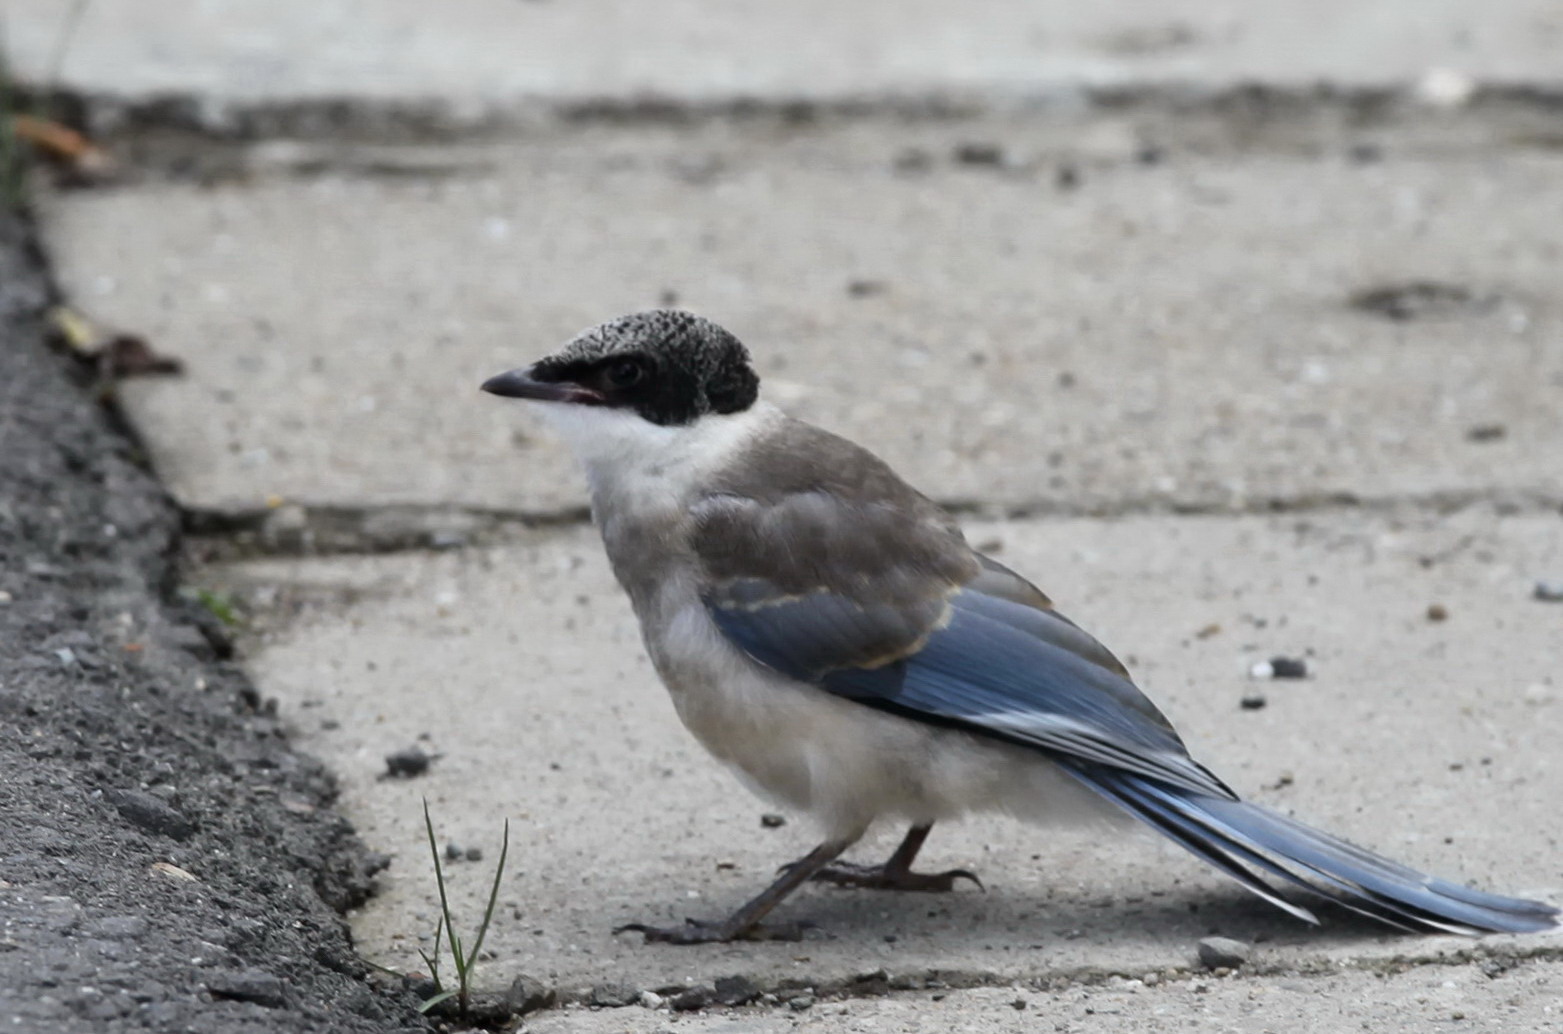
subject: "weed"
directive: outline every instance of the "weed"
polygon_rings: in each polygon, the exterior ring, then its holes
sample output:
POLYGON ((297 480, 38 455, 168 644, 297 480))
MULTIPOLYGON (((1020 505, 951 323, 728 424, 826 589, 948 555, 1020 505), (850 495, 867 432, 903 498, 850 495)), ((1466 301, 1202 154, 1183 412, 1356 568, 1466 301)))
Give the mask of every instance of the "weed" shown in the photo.
POLYGON ((486 934, 495 909, 508 854, 509 824, 507 818, 504 824, 501 850, 483 917, 469 946, 464 943, 456 931, 450 910, 440 852, 426 798, 423 808, 428 844, 433 861, 441 909, 431 953, 420 952, 435 986, 435 994, 421 1004, 418 1011, 426 1012, 448 999, 456 998, 459 1017, 464 1021, 468 1015, 472 979, 486 934), (439 977, 441 939, 446 942, 455 971, 456 987, 446 988, 439 977))
POLYGON ((233 598, 225 592, 198 588, 194 590, 194 599, 224 625, 230 628, 237 628, 243 623, 243 619, 233 598))
POLYGON ((26 172, 24 147, 15 132, 14 117, 20 107, 9 63, 7 41, 3 24, 0 24, 0 210, 7 211, 19 209, 23 204, 26 172))
POLYGON ((27 167, 27 151, 16 130, 16 117, 25 114, 42 120, 51 117, 44 109, 51 91, 59 89, 60 76, 73 36, 91 0, 74 0, 62 19, 43 82, 32 84, 32 90, 20 90, 10 67, 8 39, 0 11, 0 210, 17 210, 24 205, 27 167))

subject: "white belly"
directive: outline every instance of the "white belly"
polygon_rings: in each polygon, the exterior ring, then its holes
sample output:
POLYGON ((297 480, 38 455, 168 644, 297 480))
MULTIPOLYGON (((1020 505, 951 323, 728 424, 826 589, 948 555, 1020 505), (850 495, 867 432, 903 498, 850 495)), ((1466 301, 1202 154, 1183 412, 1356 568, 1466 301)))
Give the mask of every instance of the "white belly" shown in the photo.
POLYGON ((698 601, 691 601, 646 627, 648 646, 682 721, 714 756, 735 768, 760 792, 812 815, 832 838, 855 839, 875 820, 897 818, 921 824, 973 811, 1000 810, 1028 818, 1061 821, 1097 818, 1117 812, 1035 751, 891 715, 795 681, 760 667, 725 640, 698 601))

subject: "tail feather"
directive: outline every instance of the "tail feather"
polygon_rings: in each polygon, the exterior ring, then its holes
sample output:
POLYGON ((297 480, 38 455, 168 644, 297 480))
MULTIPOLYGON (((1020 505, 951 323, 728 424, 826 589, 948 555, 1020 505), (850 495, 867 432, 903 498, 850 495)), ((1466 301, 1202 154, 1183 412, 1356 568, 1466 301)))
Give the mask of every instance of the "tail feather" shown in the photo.
POLYGON ((1182 790, 1134 773, 1098 765, 1079 765, 1068 768, 1077 779, 1266 900, 1297 917, 1316 923, 1315 915, 1281 897, 1254 869, 1307 889, 1342 906, 1401 929, 1473 935, 1490 932, 1533 932, 1557 927, 1559 910, 1545 903, 1490 894, 1427 875, 1302 824, 1259 805, 1182 790))

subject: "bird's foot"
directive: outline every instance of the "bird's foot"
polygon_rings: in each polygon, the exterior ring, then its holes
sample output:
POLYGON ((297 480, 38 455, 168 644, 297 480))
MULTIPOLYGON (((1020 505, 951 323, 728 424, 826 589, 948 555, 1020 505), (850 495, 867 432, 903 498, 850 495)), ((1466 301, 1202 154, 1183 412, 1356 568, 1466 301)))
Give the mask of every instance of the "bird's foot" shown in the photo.
POLYGON ((687 918, 682 927, 658 927, 640 923, 631 923, 615 928, 613 933, 636 932, 643 934, 645 943, 662 943, 680 945, 690 945, 739 941, 799 941, 803 939, 805 923, 738 923, 731 919, 714 921, 687 918))
POLYGON ((826 882, 845 887, 926 892, 951 892, 957 880, 964 879, 971 881, 980 889, 986 890, 978 876, 969 870, 957 869, 939 873, 922 873, 880 865, 862 865, 845 862, 836 862, 826 866, 812 876, 811 880, 826 882))

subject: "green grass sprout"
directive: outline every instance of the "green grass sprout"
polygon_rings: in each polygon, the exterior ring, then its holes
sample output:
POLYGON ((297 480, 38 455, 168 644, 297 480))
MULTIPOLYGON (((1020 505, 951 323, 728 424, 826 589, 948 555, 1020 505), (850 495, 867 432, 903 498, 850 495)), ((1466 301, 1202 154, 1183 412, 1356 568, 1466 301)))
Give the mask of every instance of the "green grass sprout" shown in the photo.
POLYGON ((228 628, 237 628, 243 624, 243 619, 232 597, 225 593, 218 591, 198 588, 194 592, 196 601, 228 628))
POLYGON ((428 844, 433 861, 441 909, 431 952, 418 951, 428 968, 436 993, 419 1005, 419 1012, 425 1012, 454 997, 460 1018, 464 1021, 468 1015, 472 982, 481 950, 495 910, 508 855, 509 821, 505 820, 500 854, 483 916, 469 947, 457 933, 450 908, 440 852, 426 797, 422 803, 428 844), (446 988, 439 977, 440 947, 443 936, 455 971, 456 987, 446 988))

